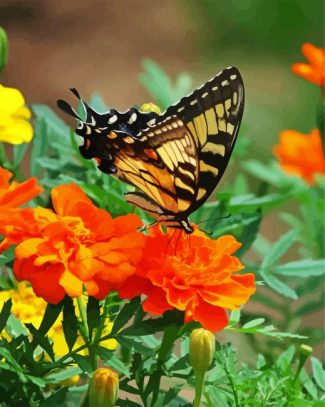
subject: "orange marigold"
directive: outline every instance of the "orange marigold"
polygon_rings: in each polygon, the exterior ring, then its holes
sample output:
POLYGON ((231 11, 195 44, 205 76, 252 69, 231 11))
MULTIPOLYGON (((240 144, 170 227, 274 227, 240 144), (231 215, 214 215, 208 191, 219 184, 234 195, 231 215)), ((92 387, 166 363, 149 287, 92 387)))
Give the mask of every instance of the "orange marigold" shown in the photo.
POLYGON ((10 179, 12 178, 13 174, 5 168, 0 167, 0 211, 11 208, 16 208, 32 199, 41 193, 43 189, 37 183, 37 178, 31 178, 21 183, 19 183, 14 181, 10 183, 10 179))
POLYGON ((76 184, 58 186, 52 190, 52 201, 54 210, 41 208, 30 209, 28 213, 29 221, 27 226, 22 216, 7 220, 7 233, 11 238, 15 232, 15 237, 17 245, 15 252, 14 272, 17 279, 30 281, 36 294, 51 303, 58 303, 67 294, 72 297, 81 296, 84 285, 89 295, 100 299, 105 297, 109 291, 117 288, 131 275, 135 272, 135 266, 142 256, 142 249, 144 245, 145 236, 136 230, 141 224, 140 219, 134 215, 127 215, 113 219, 105 210, 97 208, 76 184))
POLYGON ((307 80, 320 86, 325 86, 325 51, 323 48, 319 48, 309 43, 305 43, 302 47, 302 52, 308 61, 310 63, 296 63, 292 65, 292 72, 302 77, 307 80))
POLYGON ((320 131, 318 129, 314 129, 308 134, 303 134, 294 130, 284 130, 279 134, 280 143, 274 147, 273 151, 284 171, 289 174, 297 175, 304 179, 308 184, 313 185, 315 182, 315 174, 325 174, 325 162, 320 131))
POLYGON ((165 234, 155 230, 154 235, 147 238, 145 255, 137 268, 137 274, 132 276, 119 290, 119 295, 123 298, 132 298, 143 293, 147 297, 143 304, 143 309, 147 312, 158 315, 174 308, 185 312, 185 323, 194 320, 200 322, 205 328, 214 332, 222 329, 227 325, 228 319, 225 309, 234 310, 244 304, 255 291, 255 280, 252 273, 241 275, 234 273, 245 268, 233 254, 241 245, 233 236, 227 235, 214 240, 206 237, 203 233, 196 231, 190 237, 190 241, 183 235, 172 241, 177 243, 176 253, 173 249, 167 251, 172 232, 165 234))

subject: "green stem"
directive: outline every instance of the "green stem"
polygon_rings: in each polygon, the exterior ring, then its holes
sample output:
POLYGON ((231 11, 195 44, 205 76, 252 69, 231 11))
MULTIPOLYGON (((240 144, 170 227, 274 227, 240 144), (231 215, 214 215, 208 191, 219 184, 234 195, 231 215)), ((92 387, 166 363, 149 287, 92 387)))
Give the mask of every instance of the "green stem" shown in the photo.
POLYGON ((108 302, 109 300, 108 295, 105 299, 103 307, 103 313, 101 316, 100 323, 97 330, 96 329, 96 333, 93 339, 93 343, 95 343, 99 341, 100 339, 104 328, 108 313, 108 302))
POLYGON ((83 325, 83 329, 87 342, 89 339, 89 330, 87 321, 86 310, 82 302, 82 299, 80 295, 77 299, 77 303, 80 315, 83 325))
POLYGON ((195 372, 196 378, 195 393, 195 397, 193 405, 193 407, 200 407, 200 404, 203 391, 204 387, 205 372, 197 371, 195 372))

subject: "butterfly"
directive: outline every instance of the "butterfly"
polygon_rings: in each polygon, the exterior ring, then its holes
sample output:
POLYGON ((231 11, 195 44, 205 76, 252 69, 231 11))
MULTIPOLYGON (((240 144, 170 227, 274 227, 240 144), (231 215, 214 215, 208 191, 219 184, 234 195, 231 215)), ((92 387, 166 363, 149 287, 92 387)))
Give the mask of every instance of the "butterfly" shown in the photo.
POLYGON ((80 101, 86 111, 86 119, 82 120, 75 110, 66 101, 58 100, 58 105, 62 110, 76 118, 78 122, 76 133, 84 139, 84 144, 80 148, 81 155, 87 159, 95 158, 101 171, 108 174, 114 174, 120 179, 136 187, 137 191, 124 194, 126 201, 144 210, 157 220, 152 225, 159 223, 171 228, 182 229, 189 234, 193 232, 193 228, 188 219, 189 215, 201 206, 209 197, 219 182, 225 171, 235 144, 242 118, 244 106, 244 87, 242 78, 237 68, 229 66, 189 95, 169 107, 161 114, 153 112, 143 112, 134 108, 122 112, 112 109, 102 114, 95 111, 82 99, 76 89, 70 89, 80 101))

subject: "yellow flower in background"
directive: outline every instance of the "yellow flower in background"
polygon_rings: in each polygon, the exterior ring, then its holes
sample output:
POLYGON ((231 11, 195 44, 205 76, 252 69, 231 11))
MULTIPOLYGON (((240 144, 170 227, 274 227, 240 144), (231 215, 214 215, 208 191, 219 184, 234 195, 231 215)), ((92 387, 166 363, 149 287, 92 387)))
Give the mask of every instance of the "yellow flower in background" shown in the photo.
POLYGON ((0 142, 4 142, 12 144, 20 144, 25 142, 28 143, 32 140, 33 134, 33 129, 29 121, 32 112, 25 106, 25 101, 23 96, 19 90, 0 85, 0 142))
MULTIPOLYGON (((8 290, 0 292, 0 304, 11 298, 13 303, 12 308, 12 314, 16 317, 23 323, 32 323, 37 328, 38 328, 42 320, 47 304, 42 298, 38 297, 34 294, 33 289, 29 286, 27 282, 22 282, 18 284, 17 289, 8 290)), ((53 349, 56 357, 64 356, 65 354, 69 352, 64 336, 62 325, 62 316, 59 316, 55 323, 51 328, 48 334, 49 338, 53 341, 53 349)), ((112 350, 116 349, 118 343, 113 338, 102 342, 100 345, 112 350)), ((102 334, 103 336, 109 334, 112 328, 113 323, 107 323, 102 334)), ((73 349, 75 349, 83 345, 84 345, 84 340, 79 336, 73 349)), ((79 353, 81 354, 86 355, 86 349, 79 353)), ((76 306, 76 313, 78 317, 78 309, 76 306)))

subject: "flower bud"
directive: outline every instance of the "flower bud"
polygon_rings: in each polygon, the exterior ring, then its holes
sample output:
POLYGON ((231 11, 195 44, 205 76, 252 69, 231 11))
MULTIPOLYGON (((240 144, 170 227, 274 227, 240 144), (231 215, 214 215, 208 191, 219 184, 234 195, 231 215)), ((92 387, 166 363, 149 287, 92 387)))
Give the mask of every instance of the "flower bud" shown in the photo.
POLYGON ((92 378, 90 382, 88 396, 89 394, 89 407, 113 407, 118 399, 119 383, 117 374, 108 368, 98 368, 94 373, 92 378))
POLYGON ((299 352, 303 355, 308 357, 309 356, 312 354, 313 350, 313 348, 307 345, 303 344, 299 347, 299 352))
POLYGON ((213 358, 215 350, 215 339, 213 334, 209 331, 202 328, 192 330, 190 338, 190 350, 189 352, 190 362, 192 366, 195 371, 205 372, 208 370, 213 358))
POLYGON ((140 107, 140 111, 143 112, 153 112, 159 114, 161 114, 161 110, 158 106, 153 103, 145 103, 140 107))
POLYGON ((7 62, 8 54, 8 42, 7 35, 5 31, 1 26, 0 29, 0 74, 7 62))

